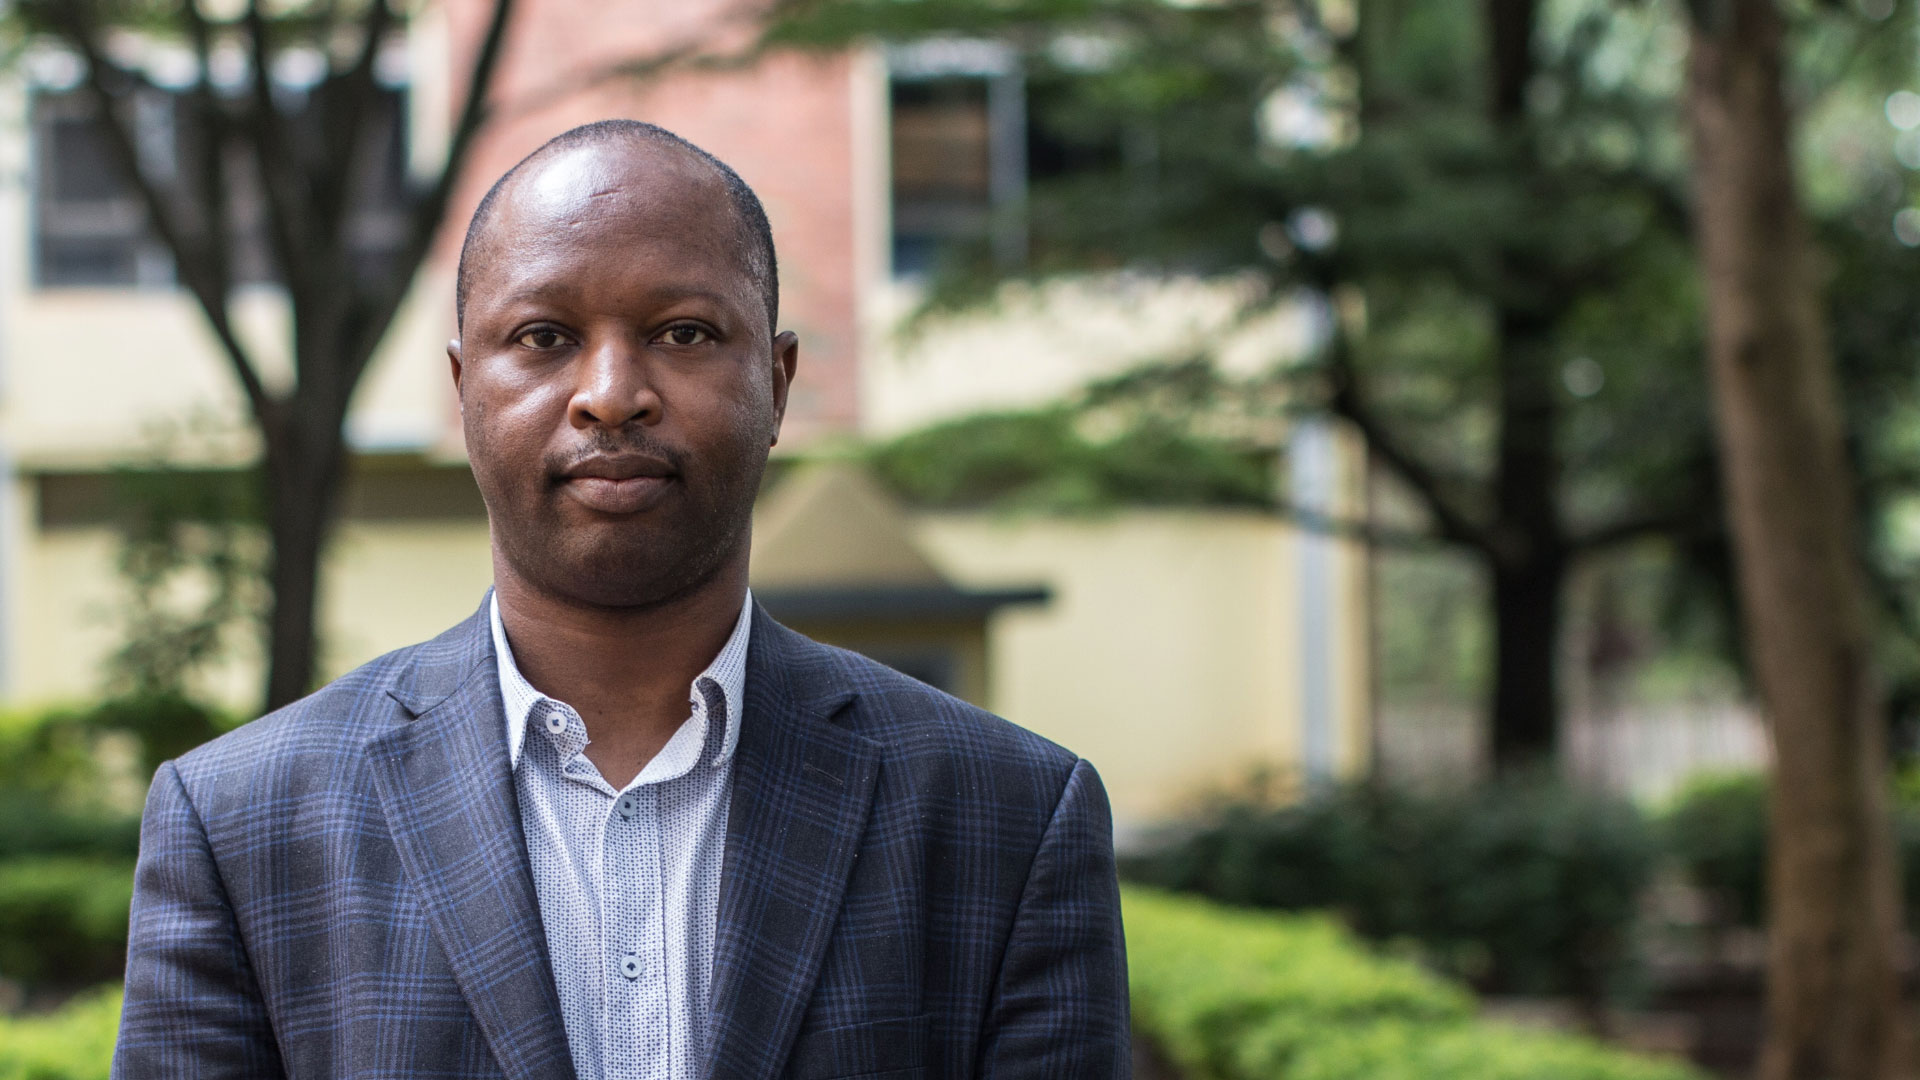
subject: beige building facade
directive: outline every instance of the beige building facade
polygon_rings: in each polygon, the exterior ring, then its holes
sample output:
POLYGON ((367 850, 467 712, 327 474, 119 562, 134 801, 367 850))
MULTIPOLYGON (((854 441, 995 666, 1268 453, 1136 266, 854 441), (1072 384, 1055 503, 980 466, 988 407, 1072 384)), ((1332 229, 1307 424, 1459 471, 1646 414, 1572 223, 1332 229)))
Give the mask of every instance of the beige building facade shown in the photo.
MULTIPOLYGON (((784 454, 831 457, 845 444, 977 411, 1031 407, 1147 361, 1198 335, 1228 335, 1236 283, 1106 278, 1012 292, 994 310, 897 332, 917 286, 902 269, 936 215, 897 176, 897 157, 927 153, 926 114, 907 143, 892 128, 917 99, 898 93, 899 78, 979 78, 987 88, 984 127, 1005 119, 1009 72, 991 51, 961 49, 906 60, 877 48, 831 58, 777 57, 751 68, 555 89, 542 59, 584 31, 609 58, 729 35, 722 4, 674 5, 675 21, 618 16, 639 6, 536 0, 523 6, 501 83, 505 100, 535 101, 489 134, 454 212, 461 223, 488 180, 551 133, 605 115, 634 115, 678 130, 732 162, 766 199, 781 252, 784 322, 801 332, 804 355, 784 454)), ((1367 768, 1371 735, 1365 557, 1352 546, 1302 534, 1276 516, 1240 511, 1123 510, 1091 518, 900 512, 913 547, 944 585, 971 595, 1045 594, 981 610, 977 646, 953 663, 953 689, 1088 756, 1107 778, 1121 825, 1137 830, 1176 813, 1198 793, 1262 766, 1307 775, 1352 775, 1367 768)), ((121 638, 125 595, 114 478, 119 469, 236 469, 257 451, 237 394, 193 305, 145 262, 130 279, 85 283, 49 274, 47 210, 61 150, 44 103, 71 88, 71 63, 42 48, 0 79, 0 176, 0 268, 0 700, 20 707, 83 700, 100 692, 103 664, 121 638)), ((357 394, 348 434, 359 455, 322 585, 322 669, 330 675, 434 633, 474 610, 491 579, 484 511, 467 475, 443 349, 452 332, 451 229, 357 394)), ((484 4, 442 0, 395 42, 386 76, 407 95, 410 157, 432 161, 484 4)), ((1233 328, 1229 360, 1250 372, 1302 348, 1312 334, 1304 315, 1233 328)), ((1321 433, 1309 485, 1343 508, 1356 504, 1358 457, 1346 439, 1321 433)), ((257 693, 258 650, 240 634, 203 689, 240 709, 257 693)), ((270 358, 285 332, 285 304, 264 284, 241 297, 243 332, 270 358)), ((997 157, 981 167, 983 197, 1002 197, 1008 169, 997 157)), ((886 631, 894 642, 946 640, 923 623, 886 631)), ((990 129, 971 148, 992 158, 1006 142, 990 129)))

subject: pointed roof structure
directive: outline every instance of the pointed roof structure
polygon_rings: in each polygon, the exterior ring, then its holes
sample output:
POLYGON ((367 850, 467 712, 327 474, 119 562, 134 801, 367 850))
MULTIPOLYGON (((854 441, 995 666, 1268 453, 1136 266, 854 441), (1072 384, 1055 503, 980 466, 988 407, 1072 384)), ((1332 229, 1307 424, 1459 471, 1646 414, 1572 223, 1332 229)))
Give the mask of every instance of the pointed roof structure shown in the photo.
POLYGON ((887 618, 982 618, 1005 604, 1042 602, 1049 597, 1047 589, 964 590, 951 583, 917 544, 907 512, 863 467, 852 461, 821 461, 801 464, 762 500, 756 511, 750 578, 755 595, 776 617, 785 620, 887 618))

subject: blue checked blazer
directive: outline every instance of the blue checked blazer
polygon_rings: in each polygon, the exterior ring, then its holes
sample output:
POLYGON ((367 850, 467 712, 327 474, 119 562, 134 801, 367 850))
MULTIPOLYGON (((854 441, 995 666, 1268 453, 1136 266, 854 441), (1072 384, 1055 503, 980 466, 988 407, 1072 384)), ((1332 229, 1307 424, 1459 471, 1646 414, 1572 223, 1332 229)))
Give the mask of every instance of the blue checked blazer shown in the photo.
MULTIPOLYGON (((573 1076, 510 771, 486 608, 437 639, 377 659, 313 695, 161 767, 148 799, 136 878, 124 1010, 112 1074, 124 1078, 564 1078, 573 1076)), ((809 641, 755 610, 720 901, 707 1074, 712 1080, 1125 1077, 1128 1066, 1126 979, 1108 805, 1093 768, 1055 745, 861 657, 809 641)))

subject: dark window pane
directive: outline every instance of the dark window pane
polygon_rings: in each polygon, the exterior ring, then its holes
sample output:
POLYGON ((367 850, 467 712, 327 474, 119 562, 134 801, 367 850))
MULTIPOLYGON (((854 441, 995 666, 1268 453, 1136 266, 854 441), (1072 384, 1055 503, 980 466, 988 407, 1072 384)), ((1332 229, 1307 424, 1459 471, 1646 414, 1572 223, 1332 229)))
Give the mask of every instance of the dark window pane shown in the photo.
POLYGON ((138 282, 138 245, 120 237, 97 238, 42 235, 37 250, 36 278, 40 285, 56 287, 77 286, 131 286, 138 282))
POLYGON ((956 245, 981 242, 987 235, 992 211, 991 134, 987 81, 979 76, 895 81, 891 89, 892 206, 894 273, 917 274, 934 270, 943 256, 956 245))
MULTIPOLYGON (((47 286, 160 284, 172 280, 152 238, 137 191, 124 181, 94 124, 90 102, 76 92, 33 95, 35 282, 47 286)), ((407 197, 406 97, 402 90, 382 90, 366 134, 368 151, 354 174, 346 223, 347 275, 380 276, 394 273, 393 259, 404 240, 407 197)), ((269 221, 254 169, 242 148, 230 144, 220 173, 226 199, 230 268, 234 284, 272 282, 279 276, 269 234, 269 221)), ((158 97, 140 102, 141 123, 157 121, 159 126, 141 130, 143 159, 150 167, 164 159, 159 175, 187 205, 199 205, 205 196, 199 162, 205 146, 184 99, 158 97)), ((303 164, 317 167, 325 151, 310 96, 289 95, 283 124, 303 164)))
POLYGON ((105 141, 87 118, 55 118, 46 126, 50 136, 46 164, 47 193, 61 203, 116 201, 130 196, 130 190, 105 141))

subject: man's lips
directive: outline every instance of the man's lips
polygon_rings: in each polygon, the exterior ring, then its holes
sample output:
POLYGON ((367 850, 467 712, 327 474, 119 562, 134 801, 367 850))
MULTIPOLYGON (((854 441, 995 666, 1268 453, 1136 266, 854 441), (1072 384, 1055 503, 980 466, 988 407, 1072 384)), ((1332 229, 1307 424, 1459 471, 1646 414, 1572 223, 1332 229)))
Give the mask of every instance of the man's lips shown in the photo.
POLYGON ((604 457, 596 456, 576 463, 563 470, 559 479, 563 490, 590 509, 612 514, 630 514, 651 508, 674 482, 675 474, 670 465, 656 458, 637 456, 604 457))

